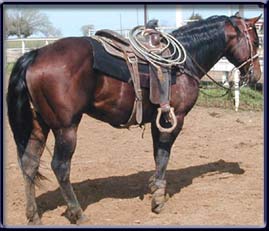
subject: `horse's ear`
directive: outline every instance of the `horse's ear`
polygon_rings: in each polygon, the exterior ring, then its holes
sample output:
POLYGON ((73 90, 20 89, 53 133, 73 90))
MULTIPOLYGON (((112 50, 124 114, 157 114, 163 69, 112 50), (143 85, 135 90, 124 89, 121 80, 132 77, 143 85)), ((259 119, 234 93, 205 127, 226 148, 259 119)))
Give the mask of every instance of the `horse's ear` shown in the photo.
POLYGON ((250 26, 254 26, 259 20, 262 16, 262 13, 260 16, 253 18, 245 19, 246 23, 250 26))
POLYGON ((241 19, 241 16, 239 12, 240 11, 237 11, 234 16, 236 17, 240 17, 241 19))
POLYGON ((248 19, 246 19, 247 22, 252 25, 255 25, 259 20, 262 16, 262 14, 259 16, 254 18, 248 19))

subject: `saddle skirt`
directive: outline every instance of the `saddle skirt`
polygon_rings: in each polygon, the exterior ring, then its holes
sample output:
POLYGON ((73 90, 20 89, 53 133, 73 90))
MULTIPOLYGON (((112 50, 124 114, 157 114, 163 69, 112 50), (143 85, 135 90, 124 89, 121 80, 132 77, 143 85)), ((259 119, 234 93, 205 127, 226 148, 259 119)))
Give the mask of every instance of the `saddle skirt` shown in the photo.
MULTIPOLYGON (((97 31, 95 35, 91 37, 95 39, 100 42, 101 42, 107 52, 110 54, 120 58, 126 59, 126 54, 124 53, 133 53, 137 56, 139 64, 140 63, 147 64, 148 62, 145 58, 132 47, 128 39, 125 38, 116 32, 106 29, 105 30, 101 30, 97 31)), ((163 48, 167 46, 165 44, 161 42, 160 33, 154 30, 150 29, 146 29, 145 31, 145 35, 144 36, 140 35, 138 36, 138 40, 143 46, 147 48, 149 52, 153 52, 161 54, 163 48)), ((168 51, 167 49, 166 54, 170 53, 169 49, 168 51)))
MULTIPOLYGON (((94 36, 91 37, 101 43, 104 48, 106 52, 116 57, 126 60, 126 53, 134 53, 134 51, 129 43, 129 45, 127 45, 124 43, 119 42, 115 40, 112 40, 111 38, 94 35, 94 36)), ((144 58, 144 57, 139 54, 137 54, 135 53, 138 59, 137 58, 138 63, 143 64, 148 64, 148 63, 144 58)))

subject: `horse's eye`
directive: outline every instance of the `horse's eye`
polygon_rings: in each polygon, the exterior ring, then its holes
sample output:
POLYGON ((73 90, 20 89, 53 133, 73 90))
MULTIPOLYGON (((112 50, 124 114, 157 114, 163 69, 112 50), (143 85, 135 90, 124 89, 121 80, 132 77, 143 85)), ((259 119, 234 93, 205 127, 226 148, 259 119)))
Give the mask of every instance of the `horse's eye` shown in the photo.
POLYGON ((258 40, 255 40, 254 39, 253 44, 255 47, 259 47, 259 41, 258 40))

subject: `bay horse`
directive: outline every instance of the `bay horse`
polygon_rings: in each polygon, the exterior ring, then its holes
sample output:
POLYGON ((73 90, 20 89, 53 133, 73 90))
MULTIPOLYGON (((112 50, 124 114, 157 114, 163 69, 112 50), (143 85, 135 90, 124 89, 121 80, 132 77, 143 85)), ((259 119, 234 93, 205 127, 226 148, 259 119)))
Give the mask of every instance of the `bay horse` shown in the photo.
MULTIPOLYGON (((70 182, 70 173, 71 159, 76 147, 77 135, 77 129, 83 114, 86 114, 116 127, 127 122, 132 112, 135 96, 134 90, 131 84, 114 79, 110 76, 93 69, 93 51, 89 42, 81 37, 71 37, 61 39, 52 44, 29 52, 20 57, 15 64, 10 77, 7 96, 8 119, 15 139, 19 163, 25 182, 26 204, 26 216, 29 224, 41 224, 35 197, 35 181, 43 176, 38 171, 41 158, 49 131, 52 130, 55 138, 55 143, 51 166, 55 174, 63 196, 67 204, 67 209, 66 213, 71 223, 81 224, 87 220, 76 197, 70 182)), ((151 130, 153 142, 153 151, 156 168, 154 175, 149 179, 149 184, 152 195, 152 211, 159 213, 164 205, 166 184, 165 175, 171 148, 182 128, 185 117, 195 104, 199 93, 199 81, 221 57, 226 57, 235 67, 239 67, 242 78, 246 79, 251 83, 257 82, 261 76, 261 70, 257 54, 259 42, 255 24, 261 16, 249 19, 248 20, 236 15, 230 17, 224 16, 214 16, 184 26, 172 32, 172 36, 182 43, 187 53, 187 58, 183 70, 178 70, 176 81, 171 90, 171 105, 174 109, 177 121, 177 125, 171 134, 158 131, 155 122, 157 111, 157 105, 153 105, 149 100, 149 90, 143 87, 143 123, 151 123, 151 130)), ((166 121, 162 121, 165 127, 166 121)))

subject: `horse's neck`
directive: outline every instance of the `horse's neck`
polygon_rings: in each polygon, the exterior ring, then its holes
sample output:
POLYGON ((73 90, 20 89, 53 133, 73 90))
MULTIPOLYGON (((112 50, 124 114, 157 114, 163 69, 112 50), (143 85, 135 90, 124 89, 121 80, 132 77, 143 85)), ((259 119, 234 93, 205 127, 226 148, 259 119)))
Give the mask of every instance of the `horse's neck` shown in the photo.
POLYGON ((218 62, 221 57, 223 57, 226 44, 226 40, 223 28, 224 24, 224 18, 220 17, 214 17, 208 21, 202 21, 189 25, 184 26, 171 33, 182 43, 185 48, 187 52, 187 59, 185 65, 185 67, 191 71, 195 75, 200 78, 201 78, 218 62))
POLYGON ((191 64, 192 73, 193 71, 197 76, 197 77, 201 78, 223 57, 224 49, 223 47, 217 46, 211 43, 207 43, 209 44, 202 44, 208 48, 206 50, 204 49, 200 51, 198 47, 196 48, 190 49, 189 56, 189 61, 187 64, 189 67, 188 63, 191 64))

